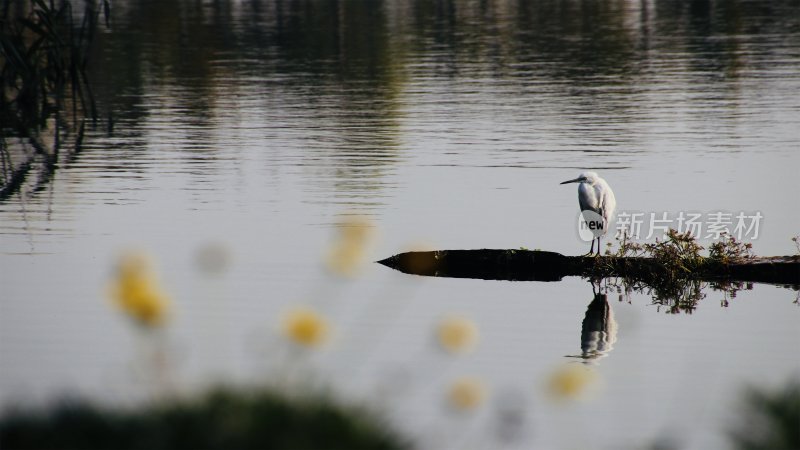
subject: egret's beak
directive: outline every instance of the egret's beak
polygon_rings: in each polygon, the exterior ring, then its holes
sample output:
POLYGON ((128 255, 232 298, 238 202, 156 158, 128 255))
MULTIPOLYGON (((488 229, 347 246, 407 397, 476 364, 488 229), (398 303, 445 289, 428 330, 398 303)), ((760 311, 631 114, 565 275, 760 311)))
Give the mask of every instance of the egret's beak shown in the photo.
POLYGON ((579 178, 574 179, 562 182, 559 184, 565 184, 579 182, 583 181, 583 179, 579 177, 579 178))

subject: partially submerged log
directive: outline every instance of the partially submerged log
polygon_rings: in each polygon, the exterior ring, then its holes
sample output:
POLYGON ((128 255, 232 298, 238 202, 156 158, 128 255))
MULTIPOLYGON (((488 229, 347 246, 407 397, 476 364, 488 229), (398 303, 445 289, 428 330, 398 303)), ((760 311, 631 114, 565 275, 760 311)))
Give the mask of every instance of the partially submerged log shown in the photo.
MULTIPOLYGON (((656 259, 643 257, 587 256, 566 256, 556 252, 523 250, 480 249, 476 250, 445 250, 401 253, 377 262, 405 273, 427 276, 500 280, 539 281, 558 281, 567 276, 578 276, 590 278, 623 277, 646 279, 666 273, 670 269, 663 267, 656 259)), ((753 282, 788 285, 800 288, 800 255, 775 257, 757 257, 731 262, 727 264, 704 258, 701 270, 680 274, 679 278, 696 279, 710 281, 753 282)))

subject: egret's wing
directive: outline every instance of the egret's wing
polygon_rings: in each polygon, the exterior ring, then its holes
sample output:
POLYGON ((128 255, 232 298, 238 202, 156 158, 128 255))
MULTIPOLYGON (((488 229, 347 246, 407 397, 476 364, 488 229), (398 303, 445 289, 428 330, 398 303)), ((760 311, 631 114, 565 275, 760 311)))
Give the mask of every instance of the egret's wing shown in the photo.
POLYGON ((600 214, 600 207, 598 195, 594 188, 585 183, 580 183, 578 189, 578 198, 581 211, 590 210, 600 214))
POLYGON ((616 206, 616 202, 614 194, 609 185, 603 180, 596 185, 595 189, 598 196, 600 213, 607 225, 613 216, 616 206))

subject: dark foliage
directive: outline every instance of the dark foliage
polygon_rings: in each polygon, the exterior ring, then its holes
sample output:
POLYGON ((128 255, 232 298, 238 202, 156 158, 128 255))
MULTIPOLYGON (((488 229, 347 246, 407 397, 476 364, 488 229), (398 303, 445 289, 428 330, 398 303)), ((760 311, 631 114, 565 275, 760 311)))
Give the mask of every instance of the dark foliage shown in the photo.
POLYGON ((366 411, 342 407, 325 398, 295 399, 266 390, 237 392, 227 389, 218 389, 197 400, 174 401, 130 411, 122 411, 99 408, 83 402, 65 402, 45 412, 10 411, 0 421, 0 447, 4 449, 222 449, 394 449, 406 447, 398 437, 366 411))
POLYGON ((774 391, 752 390, 746 395, 747 414, 740 425, 731 432, 736 449, 744 450, 793 450, 800 449, 800 380, 794 380, 781 389, 774 391))

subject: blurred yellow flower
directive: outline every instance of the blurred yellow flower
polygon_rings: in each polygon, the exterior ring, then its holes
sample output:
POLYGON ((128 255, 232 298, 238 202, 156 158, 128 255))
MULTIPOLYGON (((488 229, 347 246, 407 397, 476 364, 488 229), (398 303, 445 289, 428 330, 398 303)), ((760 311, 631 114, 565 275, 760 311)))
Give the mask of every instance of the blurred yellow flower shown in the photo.
POLYGON ((282 330, 285 336, 292 341, 305 347, 316 347, 321 345, 327 340, 329 333, 329 327, 326 319, 314 310, 310 308, 298 307, 291 310, 284 314, 282 325, 282 330))
POLYGON ((170 301, 168 297, 162 290, 155 275, 149 258, 143 254, 131 252, 122 256, 118 264, 111 290, 112 297, 120 308, 130 317, 141 325, 151 327, 161 325, 165 320, 170 301))
POLYGON ((368 218, 360 216, 346 216, 337 225, 337 235, 326 257, 326 266, 334 273, 341 276, 352 277, 358 274, 368 256, 374 233, 374 225, 368 218))
POLYGON ((465 353, 473 349, 478 339, 478 329, 474 322, 466 317, 453 315, 446 317, 438 323, 437 332, 437 336, 440 346, 446 351, 453 354, 465 353))
POLYGON ((461 411, 470 411, 475 409, 483 403, 487 395, 485 386, 479 379, 472 377, 462 377, 453 382, 450 387, 447 396, 448 404, 455 409, 461 411))
POLYGON ((547 388, 550 395, 557 400, 573 400, 586 398, 586 396, 598 382, 598 374, 591 368, 582 364, 566 364, 555 371, 550 377, 548 381, 547 388))

